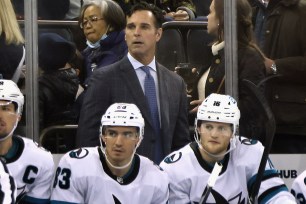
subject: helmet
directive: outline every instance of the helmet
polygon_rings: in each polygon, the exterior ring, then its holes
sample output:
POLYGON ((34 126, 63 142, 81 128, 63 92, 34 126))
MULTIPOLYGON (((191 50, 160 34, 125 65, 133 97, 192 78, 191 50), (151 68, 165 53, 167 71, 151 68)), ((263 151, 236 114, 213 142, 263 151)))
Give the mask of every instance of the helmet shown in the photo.
POLYGON ((201 149, 211 156, 217 158, 223 157, 223 156, 236 148, 236 139, 235 135, 236 133, 236 129, 238 128, 240 116, 240 112, 237 106, 235 99, 228 95, 222 95, 213 93, 206 98, 198 108, 197 116, 195 120, 195 140, 198 144, 201 149), (212 154, 203 147, 200 141, 198 130, 198 121, 208 121, 215 122, 228 123, 233 125, 233 136, 230 140, 230 147, 225 153, 219 154, 212 154))
POLYGON ((139 128, 140 138, 142 138, 144 133, 144 127, 145 123, 140 111, 136 105, 127 103, 115 103, 110 106, 102 117, 101 122, 101 126, 100 133, 102 133, 102 130, 104 126, 132 126, 137 127, 139 128))
POLYGON ((195 126, 197 129, 198 121, 206 121, 217 122, 228 123, 233 125, 233 134, 237 133, 236 132, 236 128, 238 127, 239 123, 240 116, 240 112, 237 106, 237 101, 236 103, 235 99, 228 95, 224 95, 218 94, 213 93, 206 98, 198 108, 197 117, 195 121, 195 126))
POLYGON ((24 103, 24 97, 17 85, 16 83, 15 83, 11 80, 0 79, 0 100, 4 100, 11 101, 17 103, 17 112, 20 116, 22 113, 22 111, 24 103))
POLYGON ((136 150, 139 146, 143 138, 144 130, 144 120, 142 116, 140 111, 136 105, 127 103, 114 103, 114 104, 110 106, 102 117, 101 122, 100 133, 102 133, 103 127, 106 126, 129 126, 138 127, 139 129, 139 140, 134 150, 129 162, 122 166, 117 166, 111 163, 111 162, 108 158, 107 152, 101 141, 101 147, 102 151, 104 154, 107 162, 114 168, 119 169, 123 169, 127 167, 132 163, 136 150))

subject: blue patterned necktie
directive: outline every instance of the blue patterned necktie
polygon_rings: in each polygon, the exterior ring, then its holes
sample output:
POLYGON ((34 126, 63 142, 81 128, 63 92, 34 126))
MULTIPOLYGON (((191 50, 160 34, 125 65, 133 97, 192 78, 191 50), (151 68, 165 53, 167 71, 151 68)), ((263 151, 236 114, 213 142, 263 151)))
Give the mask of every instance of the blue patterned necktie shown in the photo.
POLYGON ((160 131, 159 113, 157 101, 156 91, 154 79, 150 73, 150 67, 148 66, 144 66, 140 68, 146 73, 146 76, 144 82, 144 90, 146 98, 150 108, 150 111, 153 123, 156 139, 155 147, 154 151, 155 151, 154 155, 154 159, 153 159, 156 164, 159 164, 160 162, 163 158, 162 147, 160 131))

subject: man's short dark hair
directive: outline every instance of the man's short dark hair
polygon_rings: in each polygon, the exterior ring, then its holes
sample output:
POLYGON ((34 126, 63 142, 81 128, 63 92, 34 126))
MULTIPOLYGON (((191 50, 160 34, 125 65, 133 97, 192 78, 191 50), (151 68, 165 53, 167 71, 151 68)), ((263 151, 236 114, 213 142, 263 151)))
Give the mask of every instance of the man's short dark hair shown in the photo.
POLYGON ((163 23, 165 22, 164 16, 162 10, 157 7, 156 6, 152 4, 148 4, 147 2, 141 1, 141 2, 136 4, 131 8, 127 14, 127 17, 131 17, 136 11, 142 11, 144 10, 151 11, 155 18, 155 27, 157 28, 161 28, 163 23))

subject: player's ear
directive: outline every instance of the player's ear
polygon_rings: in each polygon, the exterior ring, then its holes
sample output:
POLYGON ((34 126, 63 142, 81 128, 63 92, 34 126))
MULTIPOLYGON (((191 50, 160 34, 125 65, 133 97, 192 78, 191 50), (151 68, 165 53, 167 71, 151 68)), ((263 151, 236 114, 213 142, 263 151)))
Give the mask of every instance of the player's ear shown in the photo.
POLYGON ((162 33, 162 28, 158 28, 156 32, 156 42, 157 42, 161 39, 162 33))
POLYGON ((106 144, 106 140, 108 139, 101 134, 101 138, 104 143, 106 144))
POLYGON ((136 148, 139 142, 139 137, 135 142, 135 148, 136 148))
POLYGON ((21 120, 21 115, 19 113, 17 118, 18 122, 21 120))
POLYGON ((202 126, 198 126, 196 130, 197 130, 198 133, 200 133, 200 127, 202 126))

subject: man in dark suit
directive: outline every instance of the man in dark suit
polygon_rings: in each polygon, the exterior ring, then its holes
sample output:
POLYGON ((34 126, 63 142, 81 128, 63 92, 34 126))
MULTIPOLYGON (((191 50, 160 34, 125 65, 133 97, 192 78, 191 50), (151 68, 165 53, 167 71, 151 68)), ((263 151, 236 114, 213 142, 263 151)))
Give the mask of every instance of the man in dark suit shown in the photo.
POLYGON ((190 139, 189 134, 186 88, 183 79, 160 64, 155 61, 155 53, 156 43, 160 40, 162 33, 163 14, 156 7, 144 3, 134 5, 127 17, 126 36, 125 36, 129 51, 127 56, 120 61, 116 63, 95 71, 89 84, 82 108, 79 123, 76 142, 77 146, 94 146, 99 145, 99 132, 100 118, 111 104, 118 102, 134 103, 138 106, 145 120, 145 129, 143 141, 138 149, 138 153, 147 157, 158 163, 162 160, 164 156, 188 143, 190 139), (146 77, 146 73, 142 69, 143 66, 149 66, 150 73, 154 79, 157 95, 156 94, 158 108, 160 129, 156 131, 153 118, 151 115, 150 106, 144 93, 145 89, 144 81, 146 77))

